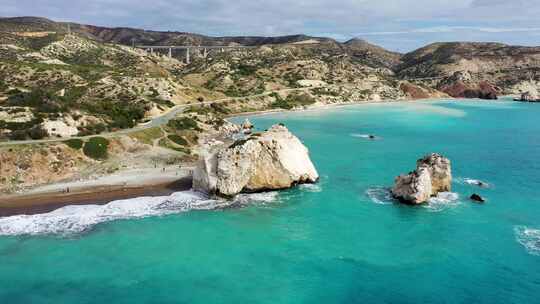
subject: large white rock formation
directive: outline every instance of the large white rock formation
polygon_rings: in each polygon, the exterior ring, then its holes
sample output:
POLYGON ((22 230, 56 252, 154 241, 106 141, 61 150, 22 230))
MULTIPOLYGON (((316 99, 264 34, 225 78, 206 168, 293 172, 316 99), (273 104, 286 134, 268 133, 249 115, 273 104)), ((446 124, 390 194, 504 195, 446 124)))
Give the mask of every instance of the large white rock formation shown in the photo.
POLYGON ((255 192, 269 190, 285 189, 301 183, 313 183, 317 181, 319 176, 313 164, 310 159, 308 150, 295 135, 289 132, 287 128, 281 125, 275 125, 267 131, 259 134, 255 134, 247 139, 238 141, 229 147, 220 150, 201 159, 193 175, 193 189, 202 192, 230 197, 242 192, 255 192))
POLYGON ((439 154, 432 153, 417 161, 417 166, 416 170, 406 175, 401 175, 396 178, 394 187, 392 193, 394 197, 405 203, 414 204, 421 204, 426 202, 432 197, 437 196, 438 193, 451 191, 451 186, 452 178, 450 161, 439 154))

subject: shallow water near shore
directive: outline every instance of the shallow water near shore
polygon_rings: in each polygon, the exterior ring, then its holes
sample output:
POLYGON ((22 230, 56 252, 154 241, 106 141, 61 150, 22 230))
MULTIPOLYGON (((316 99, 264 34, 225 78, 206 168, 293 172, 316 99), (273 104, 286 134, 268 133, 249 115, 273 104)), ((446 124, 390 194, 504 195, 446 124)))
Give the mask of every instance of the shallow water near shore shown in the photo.
POLYGON ((215 202, 209 202, 193 193, 177 193, 169 197, 114 202, 105 206, 85 206, 75 212, 71 207, 45 215, 0 218, 0 303, 410 303, 536 303, 540 288, 540 163, 537 158, 540 153, 540 105, 512 102, 441 101, 434 103, 420 102, 359 105, 300 112, 254 116, 249 119, 261 130, 282 121, 310 148, 312 158, 321 176, 320 184, 302 186, 287 191, 239 197, 239 208, 215 209, 215 202), (388 193, 395 175, 414 169, 416 159, 429 152, 440 152, 452 160, 454 179, 453 190, 420 207, 403 206, 393 202, 388 193), (480 194, 488 200, 485 205, 474 204, 467 198, 474 193, 480 194), (486 183, 485 187, 476 186, 477 180, 486 183))

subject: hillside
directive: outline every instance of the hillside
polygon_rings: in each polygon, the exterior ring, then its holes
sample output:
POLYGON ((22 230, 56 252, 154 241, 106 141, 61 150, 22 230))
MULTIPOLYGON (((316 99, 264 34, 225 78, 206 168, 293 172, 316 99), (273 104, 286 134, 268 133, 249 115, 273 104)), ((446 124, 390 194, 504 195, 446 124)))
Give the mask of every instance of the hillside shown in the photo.
POLYGON ((540 60, 540 47, 530 47, 512 46, 496 43, 453 42, 455 43, 438 43, 432 44, 402 56, 402 62, 397 68, 399 78, 442 77, 443 79, 435 84, 437 88, 456 96, 463 94, 463 90, 477 89, 482 86, 495 94, 516 94, 524 90, 536 90, 539 84, 540 60))
MULTIPOLYGON (((341 44, 333 40, 303 36, 211 38, 192 34, 164 33, 127 29, 109 29, 71 24, 71 35, 66 32, 67 26, 42 18, 22 17, 0 19, 0 81, 0 105, 2 109, 0 123, 0 138, 20 139, 95 134, 133 127, 146 120, 166 112, 175 106, 202 100, 251 96, 273 91, 300 90, 308 94, 313 103, 343 102, 348 100, 393 99, 405 97, 396 82, 392 69, 399 55, 365 43, 361 44, 351 42, 341 44), (169 43, 173 36, 194 39, 210 44, 220 44, 225 41, 251 44, 268 43, 252 49, 213 52, 207 57, 195 51, 190 65, 183 62, 183 53, 176 54, 177 58, 169 58, 166 53, 149 53, 120 44, 104 42, 128 40, 142 33, 160 41, 140 41, 150 43, 169 43)), ((262 110, 280 105, 287 108, 295 106, 295 101, 284 102, 289 95, 283 92, 282 96, 247 102, 242 109, 262 110)))
POLYGON ((358 101, 398 100, 443 97, 465 97, 494 98, 498 95, 526 91, 536 93, 540 85, 538 74, 540 66, 538 49, 485 43, 436 43, 404 55, 389 51, 360 39, 353 39, 344 43, 330 39, 300 35, 277 37, 215 37, 179 32, 159 32, 125 28, 110 28, 70 23, 70 34, 67 24, 34 17, 0 18, 0 155, 10 178, 0 179, 0 191, 12 191, 33 185, 93 176, 158 163, 172 164, 193 161, 203 146, 223 141, 234 127, 224 120, 227 116, 252 111, 304 109, 313 106, 358 101), (185 53, 177 50, 170 59, 166 51, 147 52, 131 47, 132 40, 137 44, 178 45, 247 45, 253 48, 205 52, 192 50, 190 63, 185 62, 185 53), (28 145, 2 146, 2 142, 57 138, 58 142, 28 145))
POLYGON ((401 62, 402 54, 386 50, 380 46, 374 45, 362 39, 354 38, 344 43, 345 49, 346 47, 348 53, 353 57, 358 59, 364 61, 364 63, 372 67, 377 68, 382 66, 391 69, 393 69, 398 66, 401 62))

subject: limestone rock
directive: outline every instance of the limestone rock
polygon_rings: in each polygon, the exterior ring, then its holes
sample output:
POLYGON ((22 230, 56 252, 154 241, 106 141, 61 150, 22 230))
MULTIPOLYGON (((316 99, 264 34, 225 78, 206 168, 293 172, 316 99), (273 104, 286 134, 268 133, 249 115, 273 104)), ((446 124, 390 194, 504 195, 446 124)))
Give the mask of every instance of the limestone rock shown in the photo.
POLYGON ((242 125, 242 129, 246 130, 250 130, 254 128, 254 126, 250 121, 250 120, 246 118, 243 123, 242 125))
POLYGON ((417 161, 417 166, 416 170, 406 175, 401 175, 396 178, 394 187, 391 194, 396 198, 405 203, 414 204, 421 204, 427 202, 429 198, 435 196, 441 192, 447 192, 451 191, 451 184, 452 178, 450 161, 439 154, 432 153, 417 161))
POLYGON ((206 156, 199 163, 194 171, 193 186, 194 190, 226 197, 230 197, 242 192, 254 192, 290 188, 296 184, 317 182, 319 175, 310 159, 308 150, 297 137, 290 133, 286 127, 279 125, 275 125, 266 132, 253 135, 247 139, 238 141, 228 147, 206 156))
POLYGON ((533 95, 529 92, 524 92, 526 93, 522 93, 520 98, 516 99, 517 101, 530 102, 536 102, 540 101, 540 99, 538 96, 534 95, 533 95))

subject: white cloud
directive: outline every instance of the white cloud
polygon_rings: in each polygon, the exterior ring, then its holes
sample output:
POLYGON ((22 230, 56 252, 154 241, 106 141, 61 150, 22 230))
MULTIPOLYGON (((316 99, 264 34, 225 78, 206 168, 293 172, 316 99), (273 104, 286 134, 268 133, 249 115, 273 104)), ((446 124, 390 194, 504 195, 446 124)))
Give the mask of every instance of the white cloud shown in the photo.
POLYGON ((2 0, 0 15, 30 15, 50 17, 54 16, 60 19, 97 25, 142 27, 150 29, 186 31, 212 35, 278 35, 302 33, 334 37, 343 40, 353 36, 414 36, 419 42, 415 44, 408 40, 403 40, 404 44, 397 44, 396 39, 383 41, 384 46, 397 49, 418 47, 425 41, 444 39, 460 40, 469 37, 507 41, 516 41, 517 37, 509 37, 510 33, 522 33, 524 43, 540 43, 532 33, 537 32, 540 27, 540 0, 333 0, 160 0, 144 1, 120 0, 2 0))
POLYGON ((356 36, 365 36, 388 35, 405 35, 409 34, 430 33, 450 33, 464 31, 472 31, 490 33, 501 33, 524 32, 540 32, 540 27, 508 28, 477 27, 473 26, 436 26, 438 27, 433 27, 414 29, 409 30, 405 31, 391 31, 373 32, 369 32, 357 33, 356 36))

